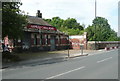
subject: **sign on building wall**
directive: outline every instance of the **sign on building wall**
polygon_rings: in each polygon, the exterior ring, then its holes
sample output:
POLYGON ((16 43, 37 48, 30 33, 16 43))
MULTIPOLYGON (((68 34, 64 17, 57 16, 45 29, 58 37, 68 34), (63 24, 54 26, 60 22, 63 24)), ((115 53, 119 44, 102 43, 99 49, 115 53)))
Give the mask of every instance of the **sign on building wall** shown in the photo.
POLYGON ((49 26, 45 26, 35 25, 30 24, 26 27, 28 28, 32 28, 44 30, 52 30, 56 31, 57 29, 54 27, 49 26))

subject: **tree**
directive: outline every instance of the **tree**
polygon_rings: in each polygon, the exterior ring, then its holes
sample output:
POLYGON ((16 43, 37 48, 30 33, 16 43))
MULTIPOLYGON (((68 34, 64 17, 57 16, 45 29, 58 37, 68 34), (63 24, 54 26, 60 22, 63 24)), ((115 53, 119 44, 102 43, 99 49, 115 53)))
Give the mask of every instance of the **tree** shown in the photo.
POLYGON ((117 37, 117 33, 113 30, 111 30, 110 34, 111 32, 111 34, 108 40, 109 41, 119 41, 119 37, 117 37))
POLYGON ((67 18, 69 19, 64 20, 59 17, 54 17, 51 19, 43 19, 46 21, 50 24, 55 27, 61 31, 70 35, 79 35, 83 33, 84 28, 81 24, 80 26, 80 22, 79 24, 76 19, 72 18, 67 18))
POLYGON ((7 34, 9 37, 9 38, 16 39, 21 38, 23 35, 23 28, 26 24, 27 23, 26 16, 22 14, 21 10, 18 8, 23 4, 19 2, 3 2, 2 5, 2 33, 3 37, 2 35, 3 39, 7 34))
POLYGON ((88 34, 87 36, 89 41, 95 40, 94 39, 95 35, 94 37, 95 34, 94 29, 95 31, 94 27, 89 25, 85 30, 88 34))
POLYGON ((117 40, 117 35, 115 31, 111 29, 107 19, 106 19, 102 17, 98 17, 94 19, 93 22, 92 26, 88 26, 85 30, 87 33, 88 31, 88 40, 91 41, 96 41, 94 40, 99 41, 113 41, 117 40))
POLYGON ((61 27, 62 27, 64 20, 59 17, 54 17, 51 19, 43 19, 46 21, 50 24, 58 29, 61 27))
POLYGON ((73 18, 69 18, 67 19, 66 19, 63 25, 64 26, 65 26, 71 29, 72 27, 72 29, 76 29, 83 30, 85 28, 81 25, 79 24, 81 23, 77 23, 77 20, 73 18))

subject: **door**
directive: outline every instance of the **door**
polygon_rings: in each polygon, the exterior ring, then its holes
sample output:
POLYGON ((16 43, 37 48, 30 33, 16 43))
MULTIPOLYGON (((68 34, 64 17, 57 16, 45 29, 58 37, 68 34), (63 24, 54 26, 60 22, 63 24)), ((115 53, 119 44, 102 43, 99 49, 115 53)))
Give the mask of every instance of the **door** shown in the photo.
POLYGON ((51 43, 51 50, 55 50, 55 37, 53 36, 51 36, 50 45, 51 43))

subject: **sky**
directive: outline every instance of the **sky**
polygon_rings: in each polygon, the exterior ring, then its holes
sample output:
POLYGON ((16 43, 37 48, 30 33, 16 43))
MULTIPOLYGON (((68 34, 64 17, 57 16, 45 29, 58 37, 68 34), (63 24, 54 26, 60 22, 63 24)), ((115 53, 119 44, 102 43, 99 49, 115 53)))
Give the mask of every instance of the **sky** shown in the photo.
MULTIPOLYGON (((25 13, 29 12, 29 15, 34 16, 36 16, 37 10, 40 10, 41 14, 42 12, 42 17, 47 19, 50 18, 58 16, 59 17, 63 19, 66 19, 70 17, 70 18, 74 18, 79 22, 77 23, 84 24, 85 24, 85 27, 88 27, 88 25, 92 25, 92 20, 95 18, 95 0, 22 0, 20 1, 24 4, 19 8, 24 11, 25 11, 25 13)), ((97 13, 96 15, 102 17, 106 18, 108 21, 108 22, 111 26, 111 28, 117 32, 118 32, 118 3, 120 0, 96 0, 97 2, 97 13)))

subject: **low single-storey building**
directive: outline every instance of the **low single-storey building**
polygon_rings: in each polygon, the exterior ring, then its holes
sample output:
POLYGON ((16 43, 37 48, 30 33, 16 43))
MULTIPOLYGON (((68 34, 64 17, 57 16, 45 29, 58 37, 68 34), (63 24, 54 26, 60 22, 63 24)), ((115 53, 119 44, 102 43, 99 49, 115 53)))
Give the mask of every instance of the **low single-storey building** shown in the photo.
POLYGON ((23 32, 24 30, 24 38, 21 40, 17 41, 17 46, 21 47, 22 44, 22 49, 25 50, 39 51, 40 50, 53 50, 66 49, 68 48, 69 38, 68 40, 68 35, 59 31, 59 30, 52 26, 42 19, 42 16, 39 14, 41 14, 39 10, 38 11, 37 16, 28 16, 28 24, 25 28, 24 26, 23 32))

